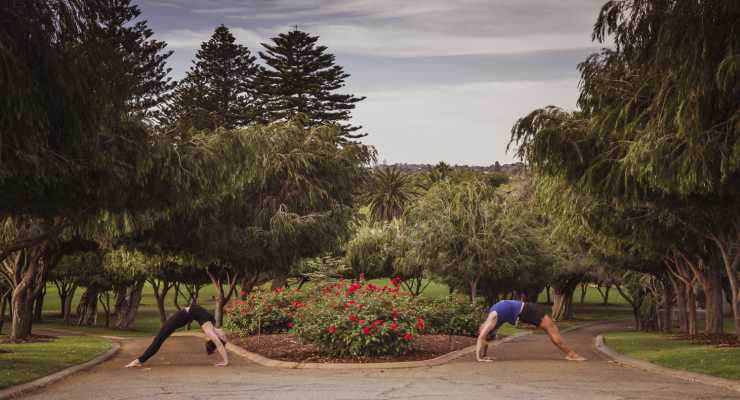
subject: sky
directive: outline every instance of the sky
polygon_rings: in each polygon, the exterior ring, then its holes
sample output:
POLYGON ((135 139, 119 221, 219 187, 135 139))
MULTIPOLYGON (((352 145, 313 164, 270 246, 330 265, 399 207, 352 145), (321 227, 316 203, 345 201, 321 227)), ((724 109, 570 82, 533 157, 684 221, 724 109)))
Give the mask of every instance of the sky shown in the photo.
POLYGON ((491 165, 496 161, 507 163, 515 160, 515 155, 506 151, 511 128, 518 118, 537 108, 552 105, 575 110, 579 76, 576 65, 602 46, 591 41, 591 30, 603 0, 208 0, 134 0, 158 39, 166 41, 174 53, 169 62, 174 80, 182 78, 201 43, 207 40, 218 25, 223 24, 230 28, 237 40, 256 54, 273 37, 297 25, 301 30, 320 36, 319 43, 325 45, 350 75, 342 91, 368 97, 353 112, 353 124, 363 126, 364 142, 376 147, 380 163, 435 163, 442 161, 454 165, 491 165))

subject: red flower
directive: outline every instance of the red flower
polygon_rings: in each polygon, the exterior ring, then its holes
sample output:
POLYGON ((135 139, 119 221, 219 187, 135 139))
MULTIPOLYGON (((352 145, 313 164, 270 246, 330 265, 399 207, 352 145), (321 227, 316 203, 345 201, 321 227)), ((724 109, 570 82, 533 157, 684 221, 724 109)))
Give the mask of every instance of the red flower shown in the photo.
POLYGON ((351 314, 349 317, 349 320, 352 321, 357 321, 357 316, 355 314, 351 314))
POLYGON ((397 323, 393 322, 391 325, 391 330, 395 332, 395 330, 396 332, 398 327, 397 323))
POLYGON ((398 315, 399 314, 397 310, 393 310, 392 313, 392 318, 395 322, 396 319, 397 321, 398 315))
POLYGON ((406 332, 403 338, 404 338, 405 341, 411 341, 413 339, 413 335, 411 333, 407 332, 406 332))
POLYGON ((374 328, 378 326, 383 324, 383 320, 377 319, 373 321, 371 325, 374 328))
POLYGON ((246 297, 247 293, 246 289, 242 288, 240 293, 241 293, 242 298, 246 297))
POLYGON ((292 322, 288 322, 287 326, 289 329, 293 327, 293 323, 292 322))
POLYGON ((368 335, 370 334, 370 328, 366 327, 363 327, 362 330, 363 334, 368 335))
POLYGON ((364 305, 362 304, 358 304, 358 310, 362 311, 364 307, 364 305))
POLYGON ((367 321, 363 319, 358 321, 360 325, 364 325, 366 322, 367 321))
POLYGON ((331 334, 335 333, 336 329, 336 326, 334 324, 330 324, 332 325, 329 325, 328 330, 327 328, 329 334, 331 334))
POLYGON ((417 326, 419 331, 422 331, 424 327, 424 323, 423 319, 419 318, 417 320, 417 326))

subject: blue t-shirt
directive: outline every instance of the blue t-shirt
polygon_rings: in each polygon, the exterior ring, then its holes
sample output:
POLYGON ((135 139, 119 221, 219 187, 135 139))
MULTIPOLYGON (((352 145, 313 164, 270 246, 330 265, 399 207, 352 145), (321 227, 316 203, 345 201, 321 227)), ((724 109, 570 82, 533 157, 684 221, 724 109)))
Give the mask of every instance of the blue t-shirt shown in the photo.
POLYGON ((495 311, 497 312, 497 321, 494 331, 495 333, 503 323, 507 323, 514 325, 516 322, 522 309, 523 302, 515 300, 503 300, 496 303, 489 308, 489 313, 495 311))

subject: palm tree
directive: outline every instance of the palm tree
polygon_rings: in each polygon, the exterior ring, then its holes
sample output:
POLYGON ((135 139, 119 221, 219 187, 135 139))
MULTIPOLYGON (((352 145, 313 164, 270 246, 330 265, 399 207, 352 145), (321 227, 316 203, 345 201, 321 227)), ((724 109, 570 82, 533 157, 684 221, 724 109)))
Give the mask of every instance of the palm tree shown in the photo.
POLYGON ((372 219, 376 221, 389 221, 402 216, 408 204, 416 194, 412 178, 410 174, 406 173, 396 166, 377 168, 369 177, 367 183, 367 187, 364 194, 364 197, 369 206, 372 219))

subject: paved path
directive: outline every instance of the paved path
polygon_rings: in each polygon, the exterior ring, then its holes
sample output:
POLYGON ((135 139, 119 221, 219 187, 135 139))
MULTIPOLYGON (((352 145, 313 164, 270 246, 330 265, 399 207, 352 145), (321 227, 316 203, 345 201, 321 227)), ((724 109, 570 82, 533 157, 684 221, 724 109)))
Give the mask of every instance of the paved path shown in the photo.
POLYGON ((89 371, 79 374, 27 396, 28 399, 81 400, 174 399, 194 400, 204 399, 310 399, 323 400, 346 399, 508 399, 525 400, 548 399, 568 400, 587 399, 661 399, 670 400, 693 399, 740 399, 739 394, 722 389, 670 378, 616 365, 597 353, 593 346, 593 337, 606 327, 601 326, 580 329, 565 335, 566 340, 579 352, 589 358, 588 362, 578 363, 566 362, 544 335, 531 335, 501 346, 494 352, 499 361, 492 363, 477 363, 471 355, 442 366, 412 369, 355 371, 327 370, 295 370, 261 367, 232 355, 232 367, 216 368, 211 365, 218 360, 216 356, 206 357, 201 339, 190 337, 173 337, 165 344, 160 352, 141 369, 126 369, 120 368, 141 352, 148 343, 143 340, 125 341, 122 350, 115 358, 89 371))

